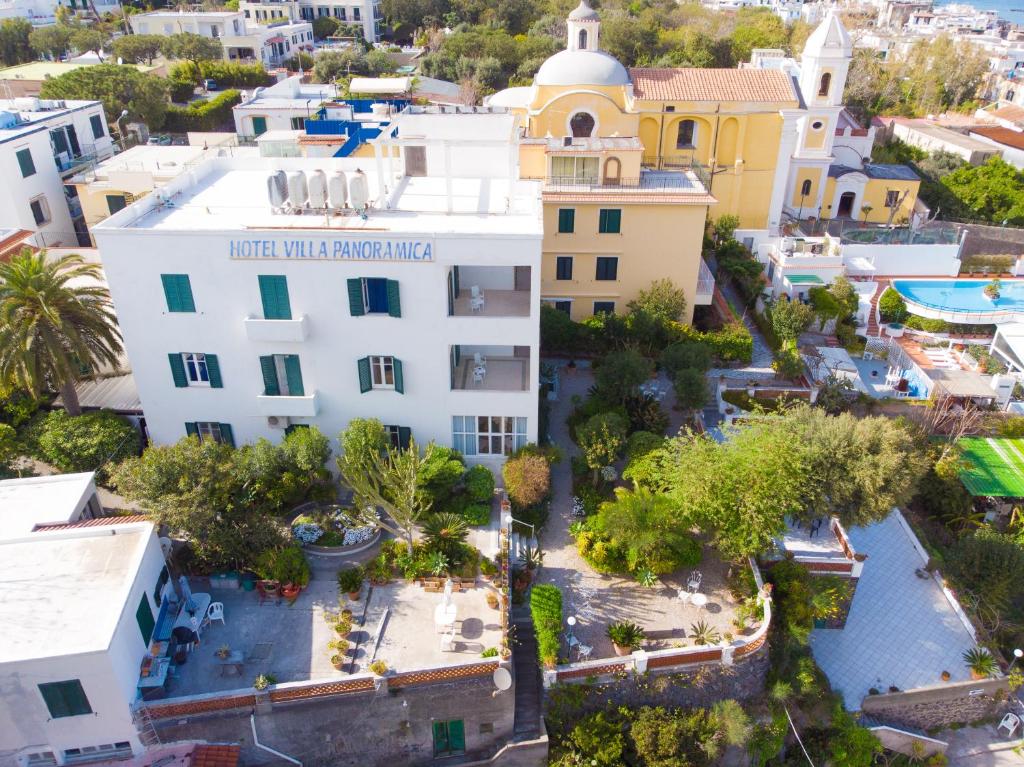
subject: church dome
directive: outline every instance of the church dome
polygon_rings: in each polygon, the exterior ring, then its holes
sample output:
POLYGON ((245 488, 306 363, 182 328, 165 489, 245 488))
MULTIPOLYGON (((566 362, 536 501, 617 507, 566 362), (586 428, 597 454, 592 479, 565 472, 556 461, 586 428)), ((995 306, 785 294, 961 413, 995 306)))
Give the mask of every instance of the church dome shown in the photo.
POLYGON ((630 83, 628 72, 618 60, 603 51, 591 50, 564 50, 548 58, 539 69, 534 79, 535 86, 548 86, 594 85, 599 86, 624 86, 630 83))

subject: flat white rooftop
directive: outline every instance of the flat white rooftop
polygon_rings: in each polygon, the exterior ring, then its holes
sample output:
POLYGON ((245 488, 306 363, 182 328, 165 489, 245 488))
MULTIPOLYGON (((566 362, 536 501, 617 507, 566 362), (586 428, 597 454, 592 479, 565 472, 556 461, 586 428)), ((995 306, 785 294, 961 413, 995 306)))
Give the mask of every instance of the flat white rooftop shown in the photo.
POLYGON ((6 480, 0 481, 0 541, 21 538, 31 533, 36 525, 51 523, 66 523, 70 520, 84 494, 93 487, 94 472, 85 472, 6 480))
POLYGON ((196 162, 207 156, 215 156, 216 150, 205 149, 201 146, 178 146, 138 145, 98 164, 92 172, 99 179, 107 179, 112 173, 127 172, 146 172, 161 177, 170 178, 182 172, 185 166, 196 162))
POLYGON ((34 533, 20 540, 0 542, 0 625, 4 626, 4 641, 0 643, 0 664, 35 659, 104 651, 108 648, 137 574, 153 528, 152 523, 142 522, 117 526, 34 533))
POLYGON ((385 206, 371 207, 365 220, 351 211, 328 217, 321 214, 273 214, 267 193, 267 178, 276 170, 323 170, 329 175, 335 170, 343 170, 349 178, 358 168, 366 172, 371 200, 376 200, 380 181, 372 158, 264 158, 254 159, 213 158, 164 187, 161 193, 143 199, 94 227, 97 231, 130 230, 238 232, 248 230, 260 231, 367 232, 541 236, 542 232, 539 182, 496 178, 450 178, 438 177, 416 177, 386 178, 387 200, 385 206), (172 206, 161 202, 160 198, 169 195, 172 206))

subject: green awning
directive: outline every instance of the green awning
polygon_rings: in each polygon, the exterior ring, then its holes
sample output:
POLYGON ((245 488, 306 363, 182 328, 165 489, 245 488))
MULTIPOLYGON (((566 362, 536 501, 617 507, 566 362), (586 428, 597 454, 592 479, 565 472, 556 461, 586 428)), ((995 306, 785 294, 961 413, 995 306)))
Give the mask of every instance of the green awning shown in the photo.
POLYGON ((1024 439, 1016 438, 993 438, 971 437, 961 439, 958 444, 961 449, 964 466, 960 472, 960 478, 967 490, 974 496, 1013 497, 1024 497, 1024 439))
POLYGON ((815 275, 805 274, 793 274, 791 275, 786 275, 785 278, 791 285, 805 285, 809 284, 818 285, 824 285, 823 279, 815 275))

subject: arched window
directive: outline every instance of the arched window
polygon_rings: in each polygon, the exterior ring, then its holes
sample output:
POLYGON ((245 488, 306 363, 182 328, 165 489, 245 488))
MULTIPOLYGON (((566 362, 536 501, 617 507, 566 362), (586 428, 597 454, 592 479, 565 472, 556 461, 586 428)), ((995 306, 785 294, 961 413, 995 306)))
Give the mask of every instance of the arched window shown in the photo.
POLYGON ((678 149, 691 148, 695 148, 696 132, 696 125, 694 120, 683 120, 678 125, 676 147, 678 149))
POLYGON ((831 74, 826 72, 821 76, 818 95, 822 97, 827 96, 829 92, 831 79, 831 74))
POLYGON ((804 197, 809 196, 811 193, 812 183, 810 179, 805 179, 802 184, 801 189, 801 196, 804 197))
POLYGON ((610 157, 605 161, 604 168, 604 183, 610 185, 616 185, 620 183, 621 179, 621 163, 619 159, 615 157, 610 157))
POLYGON ((587 30, 580 30, 578 36, 578 50, 587 50, 587 30))
POLYGON ((571 133, 573 137, 590 137, 593 133, 595 126, 595 120, 589 113, 583 112, 578 112, 571 117, 570 122, 571 133))

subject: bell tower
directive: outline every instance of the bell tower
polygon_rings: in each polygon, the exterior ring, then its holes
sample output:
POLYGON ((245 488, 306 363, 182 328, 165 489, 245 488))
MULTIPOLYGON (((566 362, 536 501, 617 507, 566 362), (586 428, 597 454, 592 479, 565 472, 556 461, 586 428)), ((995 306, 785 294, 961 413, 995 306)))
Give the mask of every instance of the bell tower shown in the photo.
POLYGON ((599 37, 600 19, 598 13, 587 4, 587 0, 580 0, 580 4, 570 13, 567 19, 567 49, 571 51, 581 50, 594 51, 599 50, 599 37))

